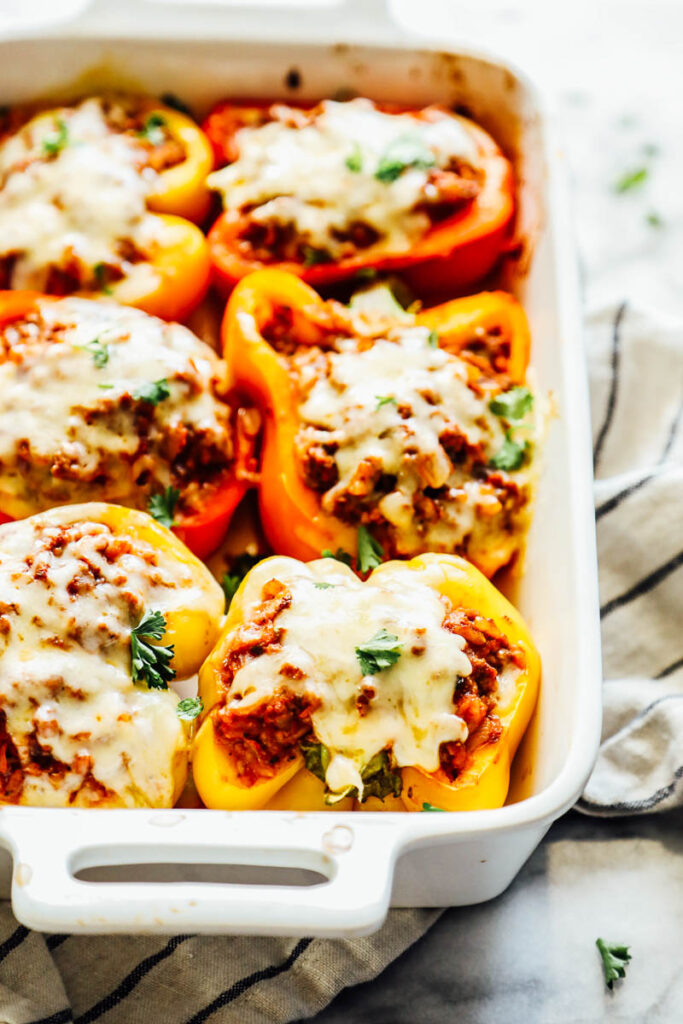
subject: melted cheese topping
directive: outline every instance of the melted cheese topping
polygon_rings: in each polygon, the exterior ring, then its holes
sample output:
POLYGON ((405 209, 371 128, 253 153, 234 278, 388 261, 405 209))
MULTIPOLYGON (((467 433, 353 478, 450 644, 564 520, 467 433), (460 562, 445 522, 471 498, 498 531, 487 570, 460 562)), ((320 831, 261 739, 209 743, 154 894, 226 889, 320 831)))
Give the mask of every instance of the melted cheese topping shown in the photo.
MULTIPOLYGON (((299 436, 300 447, 337 444, 334 460, 339 474, 338 483, 325 493, 321 501, 325 510, 334 512, 336 501, 349 487, 364 459, 379 462, 382 474, 397 478, 393 489, 376 501, 379 511, 394 529, 397 554, 409 554, 425 550, 452 551, 475 531, 500 531, 500 526, 492 520, 501 507, 485 477, 476 478, 462 468, 452 464, 439 438, 450 427, 455 426, 471 446, 480 445, 485 463, 504 443, 504 427, 500 418, 489 410, 489 396, 478 394, 467 385, 468 374, 466 362, 440 348, 430 346, 427 327, 396 327, 364 350, 359 351, 356 339, 339 339, 336 350, 327 354, 328 375, 320 375, 313 366, 305 399, 298 407, 299 418, 306 426, 299 436), (439 516, 430 522, 416 513, 413 502, 418 492, 426 487, 439 489, 439 516)), ((521 487, 530 481, 528 467, 515 472, 514 479, 521 487)), ((533 438, 533 431, 524 430, 524 438, 533 438)))
POLYGON ((186 756, 186 737, 175 710, 178 699, 172 691, 152 690, 131 680, 130 630, 148 609, 164 611, 201 602, 202 596, 189 565, 164 557, 143 541, 119 548, 115 535, 101 523, 80 520, 78 510, 63 510, 0 527, 0 708, 6 717, 6 728, 17 749, 25 773, 20 803, 44 806, 89 806, 102 802, 122 806, 170 806, 173 801, 178 761, 186 756), (64 768, 36 770, 36 749, 41 757, 55 758, 64 768), (103 796, 97 784, 110 792, 103 796))
POLYGON ((425 200, 430 168, 410 165, 391 182, 375 177, 381 160, 403 150, 406 161, 412 153, 424 153, 436 168, 446 168, 454 158, 477 168, 477 145, 456 117, 444 116, 427 122, 408 115, 387 114, 376 109, 369 100, 359 99, 344 103, 325 101, 313 123, 302 127, 293 127, 276 120, 259 127, 244 127, 235 134, 240 158, 208 177, 208 185, 221 193, 226 211, 249 210, 249 218, 258 223, 289 225, 311 246, 338 258, 343 250, 335 234, 344 234, 353 223, 369 224, 381 238, 381 248, 397 252, 406 251, 431 225, 427 213, 414 208, 425 200))
POLYGON ((148 493, 161 491, 173 482, 172 460, 190 431, 201 436, 204 447, 214 447, 231 456, 229 407, 216 396, 224 368, 213 351, 186 328, 107 301, 71 298, 38 303, 39 323, 26 322, 3 329, 9 357, 0 364, 0 495, 7 513, 22 516, 57 503, 100 498, 145 508, 148 493), (167 380, 170 396, 152 407, 145 403, 145 422, 139 423, 140 402, 131 397, 157 380, 167 380), (105 349, 105 365, 96 365, 96 352, 105 349), (144 487, 136 482, 144 476, 144 487))
MULTIPOLYGON (((356 786, 362 796, 361 772, 375 754, 390 747, 397 766, 415 765, 432 772, 439 767, 439 747, 444 742, 467 739, 468 727, 454 712, 453 698, 457 679, 471 674, 471 663, 463 651, 465 640, 441 626, 447 609, 434 587, 412 579, 404 572, 383 571, 382 575, 363 584, 347 566, 328 558, 306 564, 282 556, 267 560, 250 571, 242 596, 244 622, 261 605, 263 585, 276 578, 292 595, 291 605, 277 616, 276 625, 281 634, 279 644, 247 662, 234 676, 227 705, 242 709, 257 704, 282 686, 295 693, 311 695, 321 701, 311 718, 316 739, 327 746, 331 755, 325 782, 334 793, 356 786), (354 648, 369 641, 381 628, 398 637, 402 652, 395 666, 364 677, 354 648), (355 704, 365 685, 376 691, 365 714, 361 714, 355 704), (300 670, 301 678, 295 678, 290 666, 300 670), (316 583, 333 584, 322 589, 316 583)), ((507 674, 506 684, 513 687, 517 672, 507 674)))
POLYGON ((125 269, 127 265, 121 251, 121 241, 132 240, 139 251, 148 252, 157 235, 157 220, 147 212, 145 201, 157 175, 148 168, 142 169, 142 151, 133 138, 116 132, 108 125, 100 98, 90 98, 74 107, 37 115, 0 146, 0 257, 16 255, 11 277, 11 287, 45 290, 50 266, 67 267, 74 261, 91 271, 100 263, 125 269))

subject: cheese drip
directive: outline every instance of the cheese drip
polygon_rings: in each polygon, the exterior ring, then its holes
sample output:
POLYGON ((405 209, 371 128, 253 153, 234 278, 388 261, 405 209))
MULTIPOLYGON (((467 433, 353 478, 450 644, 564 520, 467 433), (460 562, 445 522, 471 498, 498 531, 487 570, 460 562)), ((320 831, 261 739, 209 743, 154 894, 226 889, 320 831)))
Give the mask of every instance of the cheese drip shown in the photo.
MULTIPOLYGON (((464 741, 469 733, 465 722, 455 714, 453 700, 457 679, 471 674, 471 663, 464 652, 465 640, 441 626, 447 609, 435 588, 387 568, 363 584, 347 566, 328 558, 306 564, 280 556, 263 562, 250 571, 242 596, 245 622, 261 603, 264 584, 276 578, 292 595, 291 605, 276 617, 280 643, 247 662, 234 676, 227 705, 240 710, 258 704, 282 686, 297 694, 307 694, 321 701, 311 718, 316 739, 329 749, 331 756, 326 775, 327 785, 335 794, 355 786, 362 797, 361 772, 375 754, 390 747, 397 766, 417 765, 430 772, 439 768, 439 745, 449 741, 464 741), (364 677, 355 649, 383 629, 398 637, 401 654, 394 666, 364 677), (365 686, 375 691, 363 715, 356 702, 365 686)), ((505 684, 515 686, 512 673, 505 684)))
POLYGON ((393 181, 375 177, 383 159, 403 149, 405 157, 422 155, 426 164, 443 169, 456 159, 476 168, 479 161, 476 144, 457 118, 445 115, 426 122, 406 114, 388 114, 376 109, 369 100, 359 99, 348 102, 324 101, 313 123, 297 128, 276 120, 258 127, 243 127, 236 134, 239 159, 208 177, 208 185, 221 193, 226 211, 249 210, 249 218, 257 223, 293 225, 298 236, 314 248, 322 249, 334 258, 343 253, 338 233, 343 235, 353 223, 368 225, 381 237, 377 247, 397 252, 408 251, 415 240, 426 232, 431 224, 425 212, 414 208, 426 198, 425 189, 429 176, 429 166, 407 166, 393 181))
POLYGON ((69 268, 74 262, 92 272, 100 264, 113 265, 125 271, 128 266, 121 243, 132 242, 137 251, 148 252, 158 233, 158 220, 148 213, 145 200, 156 179, 155 171, 142 167, 143 155, 135 139, 112 130, 107 122, 101 98, 90 98, 75 106, 37 115, 0 145, 0 257, 15 256, 11 274, 11 287, 46 290, 50 267, 69 268))
POLYGON ((160 491, 172 483, 170 460, 176 446, 173 437, 183 438, 189 429, 202 437, 202 444, 215 446, 231 456, 229 408, 217 395, 223 379, 223 365, 211 349, 183 326, 165 322, 137 310, 105 301, 68 298, 38 303, 38 321, 6 326, 3 333, 10 357, 0 363, 0 492, 5 510, 18 517, 58 503, 99 498, 145 508, 149 490, 160 491), (139 402, 130 398, 159 380, 166 380, 170 395, 147 410, 145 424, 138 423, 139 402), (147 482, 144 488, 136 482, 144 472, 147 482), (26 465, 26 445, 31 457, 26 465))
POLYGON ((0 707, 6 718, 6 728, 26 769, 19 803, 38 806, 170 806, 173 801, 178 765, 186 756, 186 737, 175 710, 178 699, 172 691, 148 690, 144 683, 134 684, 131 677, 130 630, 148 609, 166 610, 178 607, 181 591, 188 607, 203 599, 190 566, 158 554, 148 543, 121 544, 107 526, 78 518, 78 510, 62 510, 0 527, 0 707), (40 761, 40 748, 63 766, 52 772, 29 767, 40 761))

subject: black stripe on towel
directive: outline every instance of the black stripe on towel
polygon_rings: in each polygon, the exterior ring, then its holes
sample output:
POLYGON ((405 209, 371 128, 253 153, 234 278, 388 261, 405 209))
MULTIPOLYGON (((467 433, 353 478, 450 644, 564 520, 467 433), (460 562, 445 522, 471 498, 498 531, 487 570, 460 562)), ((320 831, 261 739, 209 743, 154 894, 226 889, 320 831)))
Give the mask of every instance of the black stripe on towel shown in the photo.
POLYGON ((666 799, 672 794, 683 777, 683 764, 675 771, 672 781, 666 786, 661 788, 650 796, 638 801, 627 802, 619 802, 611 804, 602 804, 582 798, 578 803, 587 809, 612 813, 630 813, 651 810, 666 799))
POLYGON ((88 1024, 109 1011, 129 995, 146 975, 158 964, 172 955, 181 943, 193 936, 187 935, 173 936, 163 949, 141 961, 119 984, 116 988, 82 1015, 76 1018, 75 1024, 88 1024))
POLYGON ((186 1024, 202 1024, 218 1010, 232 1002, 259 982, 273 978, 287 972, 313 941, 310 937, 300 940, 289 955, 282 963, 259 970, 241 979, 220 994, 207 1006, 186 1021, 186 1024))
POLYGON ((655 679, 659 679, 667 677, 677 671, 678 669, 683 667, 683 656, 664 668, 654 676, 655 679))
POLYGON ((593 453, 594 471, 597 469, 606 437, 612 422, 617 399, 619 380, 620 356, 620 330, 623 318, 628 304, 624 301, 618 308, 613 322, 611 368, 611 379, 606 411, 604 420, 597 437, 593 453))
POLYGON ((638 582, 625 593, 614 598, 605 604, 599 612, 602 619, 613 611, 648 593, 683 564, 683 550, 678 554, 638 582))
POLYGON ((19 946, 30 933, 28 928, 20 924, 9 937, 5 941, 0 944, 0 961, 4 960, 15 948, 19 946))
POLYGON ((73 1018, 71 1009, 67 1008, 66 1009, 60 1010, 49 1016, 36 1021, 31 1022, 31 1024, 73 1024, 73 1018))
POLYGON ((64 942, 71 937, 69 934, 52 934, 47 936, 45 940, 48 950, 52 951, 60 946, 64 942))

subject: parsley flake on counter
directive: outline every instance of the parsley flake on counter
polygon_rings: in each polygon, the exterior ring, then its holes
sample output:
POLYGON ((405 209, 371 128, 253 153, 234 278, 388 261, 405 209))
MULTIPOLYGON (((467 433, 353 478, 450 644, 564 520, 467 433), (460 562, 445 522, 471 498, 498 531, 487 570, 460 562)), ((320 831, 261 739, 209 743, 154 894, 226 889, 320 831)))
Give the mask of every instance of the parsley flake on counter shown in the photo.
POLYGON ((375 173, 375 178, 382 182, 389 183, 396 181, 404 171, 410 168, 417 168, 426 169, 435 165, 435 156, 418 136, 407 134, 398 137, 389 144, 379 161, 375 173))
POLYGON ((660 228, 664 226, 664 222, 662 217, 655 211, 650 211, 646 216, 646 221, 649 226, 656 228, 660 228))
POLYGON ((172 486, 168 486, 163 492, 151 495, 148 504, 148 510, 155 520, 165 527, 170 528, 174 525, 174 514, 176 505, 180 495, 180 491, 172 486))
POLYGON ((427 802, 423 802, 421 810, 423 812, 439 812, 446 813, 443 809, 432 804, 427 802))
POLYGON ((65 148, 68 143, 68 129, 66 123, 60 118, 55 120, 56 128, 55 132, 44 139, 42 145, 44 153, 48 156, 56 156, 65 148))
POLYGON ((358 143, 356 142, 351 153, 346 157, 345 164, 348 170, 354 173, 360 173, 363 168, 363 159, 361 149, 358 143))
POLYGON ((369 532, 365 526, 361 525, 358 529, 357 536, 357 567, 359 572, 363 573, 368 572, 375 568, 381 563, 384 552, 382 546, 369 532))
POLYGON ((166 379, 162 378, 154 382, 147 383, 133 393, 135 399, 155 406, 164 400, 170 397, 170 389, 166 379))
POLYGON ((430 347, 435 349, 439 347, 439 336, 436 330, 432 329, 429 333, 428 338, 428 344, 430 347))
POLYGON ((329 549, 324 549, 321 553, 321 557, 326 558, 333 558, 345 564, 350 567, 352 566, 352 556, 339 547, 336 552, 333 552, 329 549))
POLYGON ((500 449, 489 461, 489 465, 494 468, 505 471, 514 471, 519 469, 523 464, 527 453, 529 449, 529 442, 526 440, 520 443, 514 440, 511 431, 507 430, 505 435, 505 439, 500 449))
POLYGON ((204 706, 202 698, 197 696, 182 699, 176 706, 177 717, 184 721, 193 721, 202 713, 204 706))
POLYGON ((390 404, 397 404, 396 398, 392 396, 382 396, 376 395, 377 403, 377 409, 379 409, 385 405, 390 404))
POLYGON ((629 951, 629 947, 624 945, 607 943, 599 937, 595 942, 601 956, 605 981, 608 988, 612 991, 614 981, 625 977, 626 967, 632 958, 629 951))
POLYGON ((645 166, 626 172, 615 181, 614 190, 619 194, 623 193, 642 186, 649 176, 649 169, 645 166))
POLYGON ((166 119, 159 113, 154 112, 149 114, 144 123, 143 127, 138 133, 139 136, 147 141, 153 146, 161 145, 164 141, 165 135, 163 130, 166 125, 166 119))
POLYGON ((165 646, 150 644, 150 640, 162 640, 166 627, 166 619, 160 611, 147 612, 138 624, 131 631, 131 672, 134 682, 145 681, 149 689, 168 689, 168 682, 174 679, 176 674, 170 663, 174 655, 174 645, 165 646))
POLYGON ((403 645, 397 635, 389 633, 386 629, 382 628, 372 637, 367 641, 356 646, 355 650, 363 675, 373 675, 394 665, 399 659, 403 645))
POLYGON ((224 573, 221 584, 225 597, 226 604, 225 611, 227 612, 234 597, 242 581, 250 569, 263 559, 261 555, 252 555, 246 552, 233 559, 232 571, 224 573))
POLYGON ((495 414, 509 420, 521 420, 533 408, 533 395, 527 387, 517 386, 499 394, 489 402, 489 408, 495 414))

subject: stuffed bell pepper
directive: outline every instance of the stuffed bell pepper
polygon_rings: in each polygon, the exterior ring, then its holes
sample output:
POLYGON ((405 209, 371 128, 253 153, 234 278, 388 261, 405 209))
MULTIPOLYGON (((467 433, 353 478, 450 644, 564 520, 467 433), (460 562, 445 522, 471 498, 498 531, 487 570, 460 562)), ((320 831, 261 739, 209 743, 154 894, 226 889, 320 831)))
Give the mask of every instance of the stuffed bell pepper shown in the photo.
POLYGON ((419 294, 462 288, 480 279, 493 267, 507 243, 514 210, 512 167, 490 135, 472 121, 442 108, 409 109, 379 105, 361 98, 345 102, 326 100, 311 108, 274 103, 217 105, 204 124, 218 163, 227 165, 211 174, 207 183, 222 196, 223 212, 208 236, 218 284, 229 290, 246 274, 265 265, 289 270, 319 288, 371 269, 399 270, 419 294))
POLYGON ((534 445, 538 432, 538 403, 525 383, 529 349, 528 325, 520 305, 502 292, 485 293, 447 302, 412 316, 396 305, 386 314, 371 306, 325 302, 306 283, 280 270, 260 271, 243 280, 231 296, 224 322, 225 355, 236 387, 252 396, 261 406, 265 419, 260 492, 261 515, 266 535, 274 552, 308 560, 330 552, 355 563, 364 573, 384 557, 408 557, 432 550, 464 555, 489 577, 516 557, 524 542, 535 475, 534 445))
POLYGON ((209 281, 209 259, 206 240, 194 222, 205 218, 210 198, 204 181, 214 162, 211 149, 201 130, 188 117, 147 98, 114 95, 89 97, 75 104, 36 112, 19 109, 6 111, 0 144, 0 287, 36 290, 57 295, 103 293, 166 319, 181 319, 200 301, 209 281))
POLYGON ((57 299, 28 292, 0 291, 0 517, 19 519, 58 505, 99 499, 149 511, 166 526, 172 526, 193 551, 203 558, 216 548, 226 532, 233 511, 256 475, 253 451, 260 418, 256 410, 234 408, 227 399, 225 366, 213 350, 185 327, 109 301, 69 297, 57 299))
POLYGON ((188 769, 189 726, 195 701, 180 702, 168 683, 194 675, 215 641, 223 609, 223 592, 208 571, 175 536, 144 513, 106 504, 95 503, 57 508, 21 521, 0 526, 0 803, 58 807, 171 807, 183 789, 188 769))
POLYGON ((430 554, 405 562, 384 563, 364 583, 343 563, 325 558, 306 564, 279 555, 265 560, 250 571, 233 599, 221 637, 200 672, 199 689, 205 714, 193 745, 193 775, 206 806, 232 809, 467 810, 500 807, 506 799, 511 762, 536 703, 540 669, 538 653, 519 614, 477 569, 457 556, 430 554))

